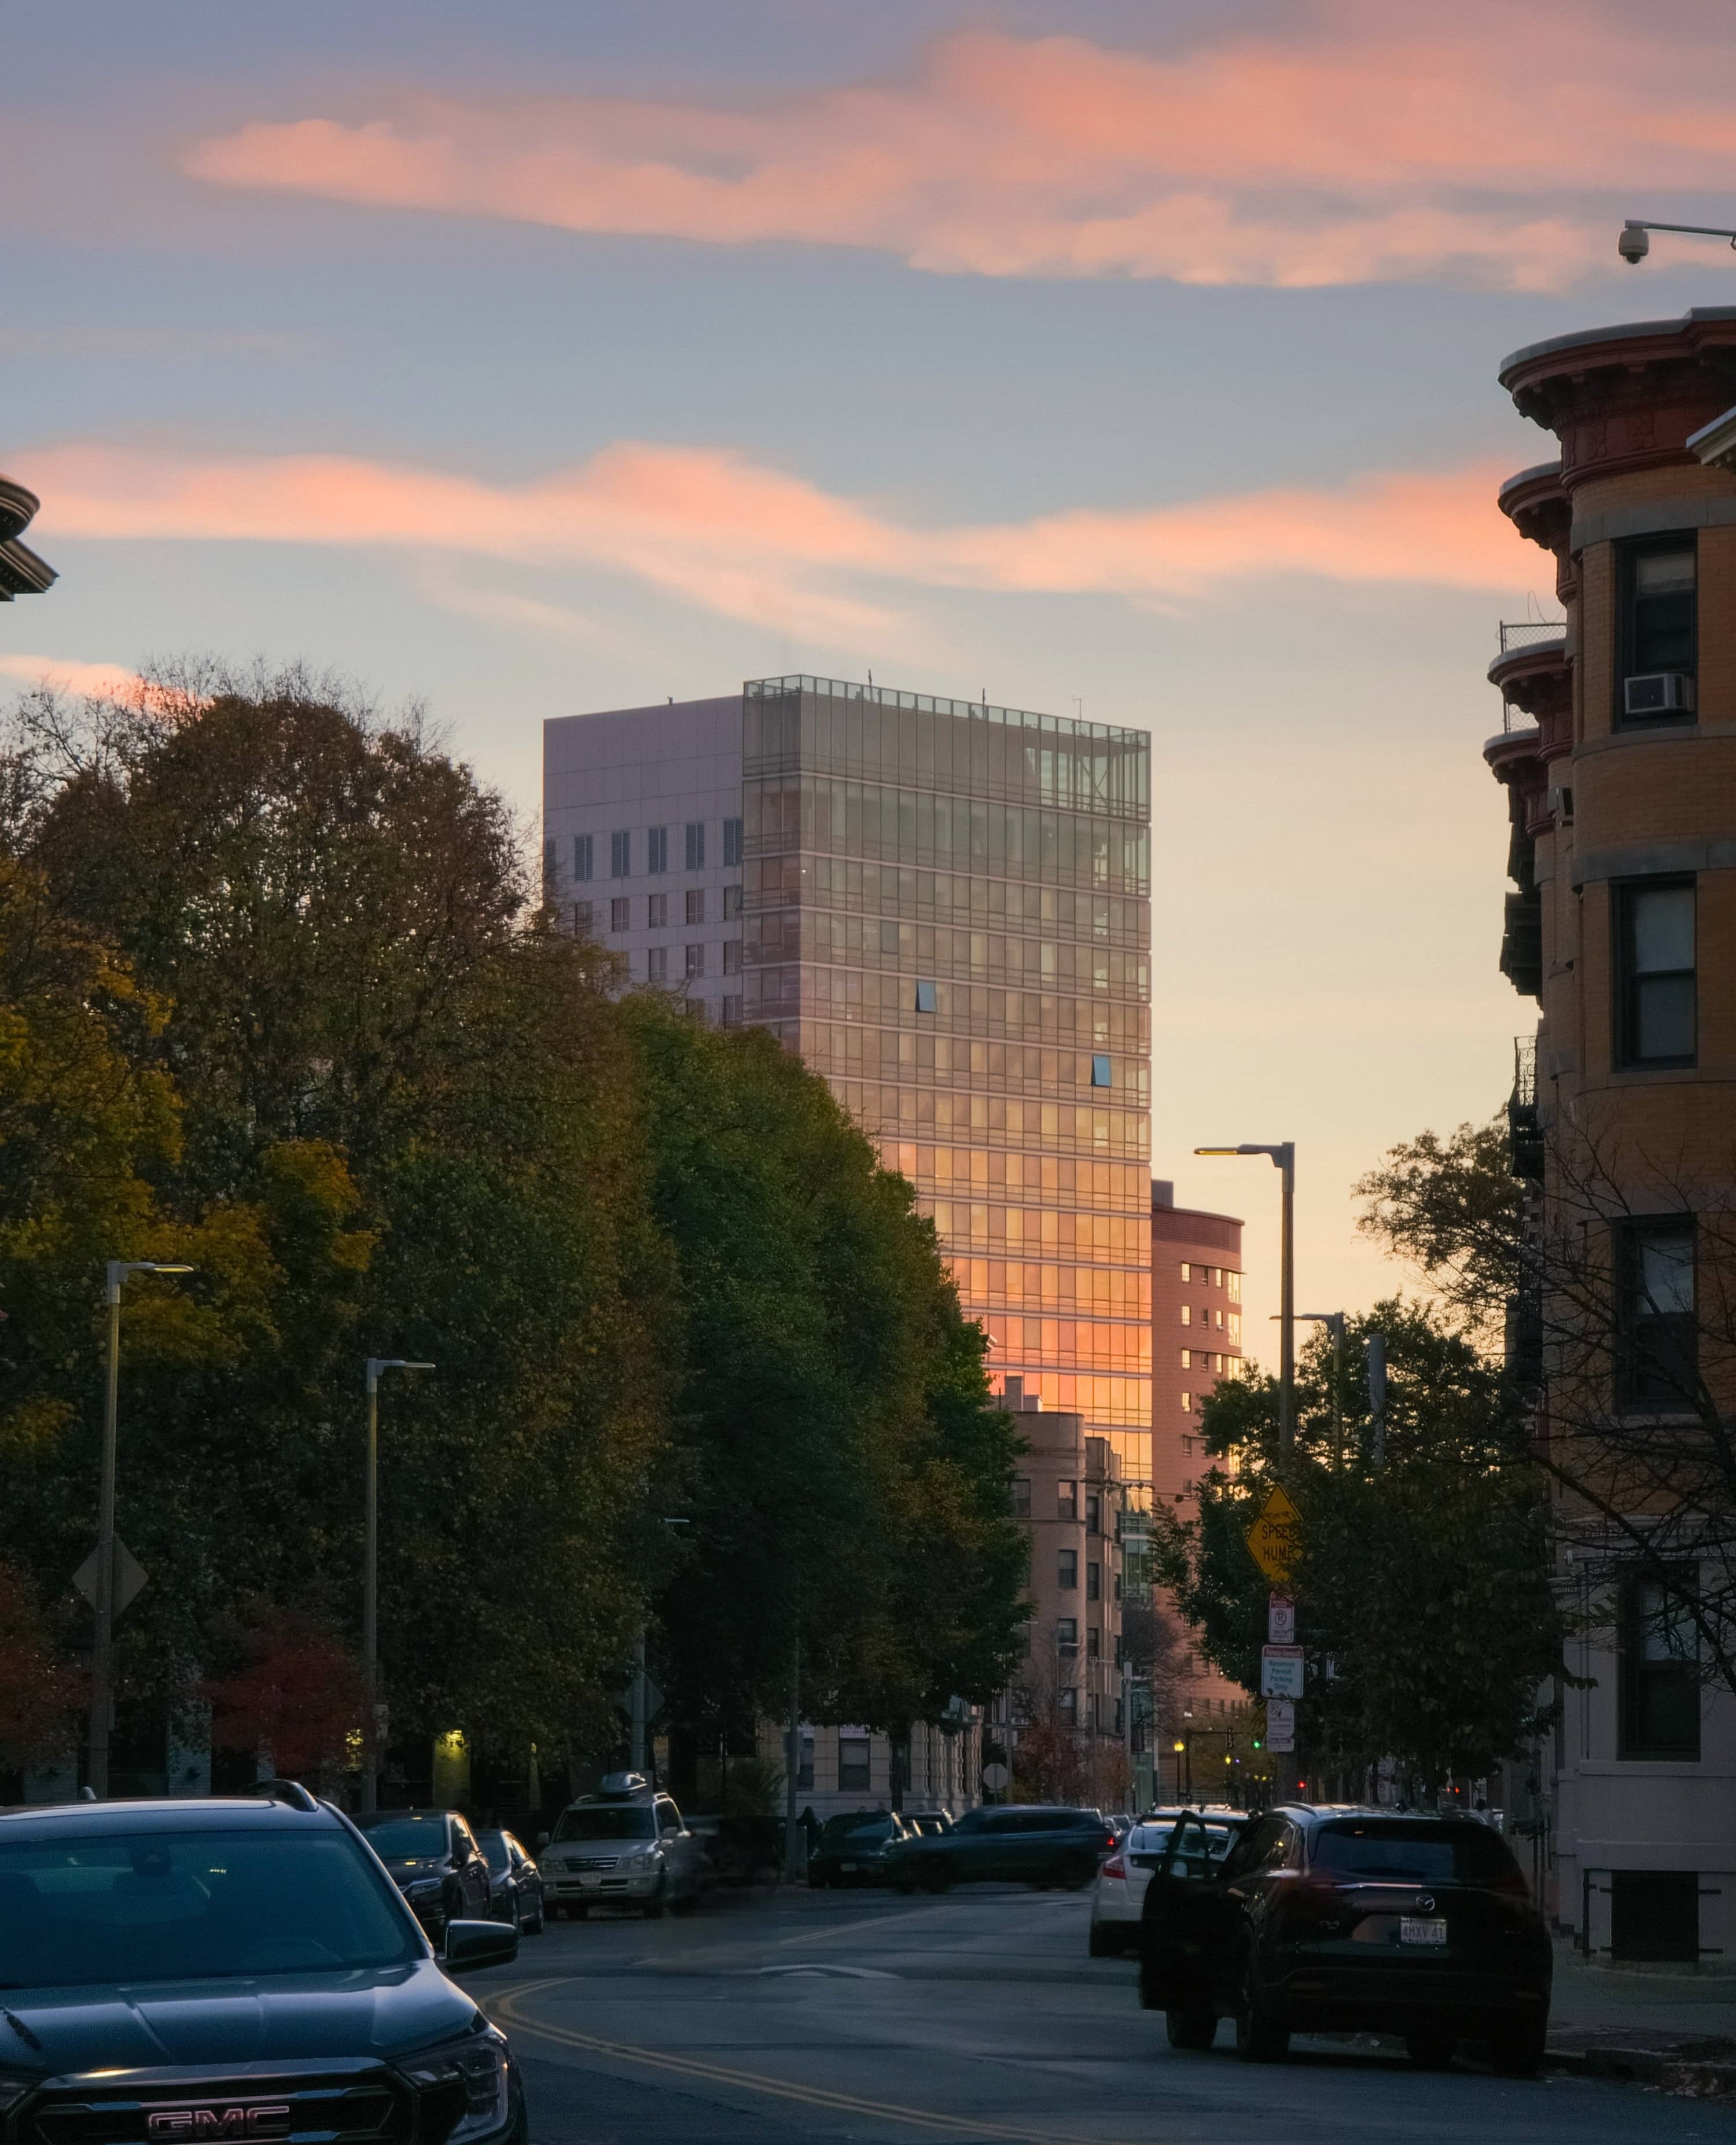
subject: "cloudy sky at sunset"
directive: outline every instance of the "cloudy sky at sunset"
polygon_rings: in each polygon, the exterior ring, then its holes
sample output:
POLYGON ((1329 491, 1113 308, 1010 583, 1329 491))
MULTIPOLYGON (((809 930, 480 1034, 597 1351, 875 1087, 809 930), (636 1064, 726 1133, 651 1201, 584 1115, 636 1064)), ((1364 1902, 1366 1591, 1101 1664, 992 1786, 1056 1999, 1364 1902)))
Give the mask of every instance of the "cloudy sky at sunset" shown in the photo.
POLYGON ((87 685, 187 651, 310 662, 353 674, 386 704, 418 696, 480 771, 535 811, 543 718, 806 669, 1149 727, 1155 742, 1155 1164, 1187 1200, 1249 1215, 1256 1346, 1271 1305, 1272 1172, 1190 1158, 1196 1142, 1295 1137, 1301 1148, 1301 1293, 1311 1309, 1363 1305, 1388 1283, 1353 1232, 1350 1183, 1395 1138, 1495 1109, 1528 1010, 1497 974, 1505 818, 1478 749, 1500 716, 1484 675, 1501 619, 1554 612, 1548 566, 1494 511, 1500 477, 1550 452, 1495 383, 1507 351, 1576 327, 1736 301, 1736 260, 1714 242, 1662 240, 1637 272, 1614 256, 1623 216, 1728 221, 1736 150, 1736 10, 1695 0, 1534 6, 1216 0, 61 0, 11 35, 0 95, 0 468, 43 496, 32 540, 62 574, 51 595, 0 611, 0 690, 52 672, 87 685))

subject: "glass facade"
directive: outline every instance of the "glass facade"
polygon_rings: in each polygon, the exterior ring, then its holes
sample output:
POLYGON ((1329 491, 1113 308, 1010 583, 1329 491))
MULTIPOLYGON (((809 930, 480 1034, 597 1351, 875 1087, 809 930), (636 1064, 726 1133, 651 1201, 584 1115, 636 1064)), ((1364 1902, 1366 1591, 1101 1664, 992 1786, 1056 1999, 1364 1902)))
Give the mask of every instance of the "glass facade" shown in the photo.
POLYGON ((994 1384, 1014 1376, 1049 1409, 1076 1411, 1120 1454, 1127 1476, 1147 1478, 1152 1411, 1149 1237, 1150 739, 1142 732, 806 676, 750 682, 744 697, 744 1018, 772 1028, 822 1074, 933 1213, 967 1310, 990 1332, 994 1384))

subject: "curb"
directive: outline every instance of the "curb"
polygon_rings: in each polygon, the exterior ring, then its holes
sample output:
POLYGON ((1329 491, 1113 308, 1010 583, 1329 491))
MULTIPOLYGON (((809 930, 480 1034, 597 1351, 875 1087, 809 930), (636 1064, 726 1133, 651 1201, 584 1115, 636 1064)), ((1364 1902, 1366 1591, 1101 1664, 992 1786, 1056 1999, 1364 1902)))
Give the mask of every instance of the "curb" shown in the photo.
POLYGON ((1586 2049, 1549 2049, 1544 2060, 1546 2070, 1577 2076, 1644 2084, 1674 2096, 1708 2099, 1736 2097, 1736 2063, 1692 2060, 1650 2049, 1607 2047, 1586 2049))

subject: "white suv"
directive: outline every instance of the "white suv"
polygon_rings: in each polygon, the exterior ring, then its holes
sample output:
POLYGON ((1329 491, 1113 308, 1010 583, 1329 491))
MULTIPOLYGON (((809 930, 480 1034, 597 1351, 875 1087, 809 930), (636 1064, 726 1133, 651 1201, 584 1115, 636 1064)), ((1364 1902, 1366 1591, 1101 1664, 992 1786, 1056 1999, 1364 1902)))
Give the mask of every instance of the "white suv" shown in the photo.
MULTIPOLYGON (((1161 1864, 1180 1809, 1152 1810, 1135 1824, 1099 1869, 1093 1889, 1088 1948, 1092 1957, 1137 1953, 1145 1893, 1153 1870, 1161 1864)), ((1245 1813, 1209 1806, 1202 1813, 1213 1862, 1221 1862, 1250 1819, 1245 1813)))
POLYGON ((708 1867, 701 1843, 687 1828, 674 1800, 635 1773, 606 1775, 596 1794, 580 1798, 563 1812, 537 1859, 549 1911, 584 1916, 593 1905, 637 1905, 648 1919, 694 1904, 702 1889, 708 1867))

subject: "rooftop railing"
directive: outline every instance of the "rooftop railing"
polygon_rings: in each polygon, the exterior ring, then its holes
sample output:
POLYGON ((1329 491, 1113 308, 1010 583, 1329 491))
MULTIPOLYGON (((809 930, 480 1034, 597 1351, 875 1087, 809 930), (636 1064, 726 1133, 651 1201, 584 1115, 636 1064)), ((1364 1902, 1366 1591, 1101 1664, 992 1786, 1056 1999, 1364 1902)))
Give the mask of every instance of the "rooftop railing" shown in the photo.
POLYGON ((1500 653, 1503 656, 1520 649, 1548 644, 1564 638, 1567 623, 1564 620, 1530 620, 1500 623, 1500 653))

